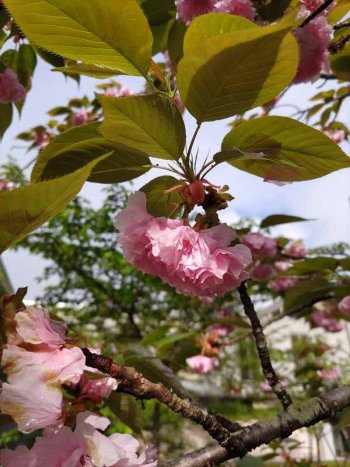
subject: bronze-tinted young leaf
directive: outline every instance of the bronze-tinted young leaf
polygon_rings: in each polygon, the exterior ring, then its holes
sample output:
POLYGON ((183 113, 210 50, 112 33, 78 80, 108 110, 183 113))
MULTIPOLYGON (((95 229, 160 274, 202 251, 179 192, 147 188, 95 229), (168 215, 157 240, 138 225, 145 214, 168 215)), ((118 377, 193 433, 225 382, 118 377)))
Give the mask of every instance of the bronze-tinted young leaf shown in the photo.
POLYGON ((20 27, 31 41, 44 49, 67 58, 93 64, 113 67, 124 73, 132 75, 146 75, 148 71, 151 57, 152 37, 147 20, 140 7, 135 0, 123 0, 122 4, 114 0, 86 0, 82 1, 60 0, 6 0, 6 5, 20 27))
POLYGON ((171 176, 161 176, 152 180, 142 187, 141 190, 147 195, 147 211, 157 218, 162 216, 169 217, 175 217, 181 208, 185 200, 180 195, 178 189, 171 191, 175 186, 181 188, 181 186, 186 184, 171 176))
POLYGON ((183 152, 186 140, 185 126, 181 115, 177 107, 173 105, 171 101, 156 94, 144 95, 117 98, 104 96, 100 97, 103 108, 105 119, 101 127, 101 132, 105 138, 113 142, 145 153, 150 156, 168 159, 178 159, 183 152))
POLYGON ((284 276, 299 275, 306 275, 315 274, 319 272, 330 271, 334 271, 338 264, 337 260, 335 258, 327 257, 318 257, 316 258, 309 258, 299 261, 295 262, 288 270, 283 273, 284 276))
POLYGON ((150 160, 145 154, 129 148, 114 145, 105 139, 99 131, 100 124, 97 121, 89 124, 73 128, 58 136, 40 153, 32 173, 32 181, 36 182, 50 179, 65 175, 75 171, 104 155, 108 156, 92 168, 88 181, 100 183, 116 183, 130 180, 141 175, 149 170, 150 166, 150 160))
POLYGON ((295 39, 290 33, 291 26, 288 21, 275 25, 263 27, 257 27, 252 23, 239 17, 221 14, 212 14, 200 17, 192 22, 185 37, 184 56, 178 67, 178 85, 183 102, 190 112, 196 117, 199 122, 217 120, 247 111, 271 100, 291 82, 295 74, 298 61, 298 49, 295 39))
POLYGON ((274 214, 276 215, 271 215, 263 219, 260 224, 260 228, 266 228, 278 225, 289 223, 299 222, 303 222, 313 220, 311 219, 306 219, 301 217, 288 215, 280 214, 274 214))
MULTIPOLYGON (((222 143, 222 150, 227 161, 232 165, 246 172, 262 177, 266 180, 281 181, 302 181, 318 178, 340 169, 350 167, 350 158, 328 137, 321 132, 293 119, 285 117, 270 116, 251 120, 243 123, 227 134, 222 143), (228 159, 230 151, 232 151, 232 159, 228 159), (242 157, 238 152, 245 153, 242 157)), ((215 158, 220 158, 223 153, 219 153, 215 158)))
POLYGON ((291 289, 287 291, 284 300, 284 309, 287 311, 296 307, 301 307, 303 306, 311 308, 311 304, 316 300, 323 300, 329 298, 331 291, 332 293, 333 285, 326 279, 319 277, 315 279, 305 280, 299 282, 291 289))
POLYGON ((0 252, 2 252, 40 226, 61 211, 75 196, 79 192, 94 166, 106 156, 102 156, 78 170, 68 175, 51 180, 27 185, 23 187, 0 193, 0 252))

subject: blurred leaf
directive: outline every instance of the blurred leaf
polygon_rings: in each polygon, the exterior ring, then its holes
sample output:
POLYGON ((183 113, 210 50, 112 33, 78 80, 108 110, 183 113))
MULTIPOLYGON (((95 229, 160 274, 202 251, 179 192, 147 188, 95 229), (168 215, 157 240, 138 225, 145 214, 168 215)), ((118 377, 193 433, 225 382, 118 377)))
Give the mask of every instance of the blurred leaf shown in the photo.
POLYGON ((286 276, 297 275, 305 275, 317 273, 323 271, 334 271, 338 264, 337 260, 335 258, 325 257, 319 257, 315 258, 311 258, 305 259, 301 261, 294 262, 292 266, 286 271, 282 275, 286 276))
POLYGON ((340 267, 345 270, 350 271, 350 258, 339 259, 338 262, 340 267))
MULTIPOLYGON (((268 180, 283 181, 301 181, 314 179, 323 176, 340 169, 350 167, 350 158, 329 138, 321 132, 291 118, 274 116, 268 116, 247 121, 238 126, 225 136, 222 145, 223 154, 230 164, 242 170, 268 180), (242 157, 238 152, 247 153, 242 157), (232 159, 228 160, 231 152, 232 159)), ((222 152, 213 158, 222 157, 222 152)))
POLYGON ((236 464, 237 467, 262 467, 264 466, 264 462, 260 458, 251 456, 252 455, 246 455, 246 456, 239 460, 236 464))
POLYGON ((292 81, 296 71, 298 60, 298 49, 295 39, 289 32, 291 26, 285 22, 276 25, 259 27, 248 21, 237 16, 215 13, 201 16, 193 20, 185 36, 184 49, 184 57, 179 64, 177 82, 184 105, 199 122, 217 120, 245 112, 273 99, 292 81))
POLYGON ((169 330, 171 326, 170 324, 166 324, 158 327, 151 332, 145 335, 140 343, 145 346, 157 344, 158 341, 164 337, 165 337, 169 330))
POLYGON ((314 279, 308 280, 298 282, 295 286, 286 292, 284 299, 284 310, 287 311, 296 307, 303 306, 303 305, 307 306, 310 302, 315 300, 320 299, 320 300, 329 295, 333 287, 328 280, 321 278, 314 279))
POLYGON ((147 195, 147 211, 156 217, 175 217, 178 213, 184 203, 184 199, 180 195, 178 189, 167 193, 164 192, 176 186, 182 187, 180 186, 186 184, 171 176, 160 176, 162 177, 157 177, 149 182, 140 189, 142 191, 147 195))
POLYGON ((341 51, 335 54, 331 54, 330 59, 330 63, 331 69, 334 73, 339 79, 349 81, 350 79, 350 43, 347 43, 341 51))
POLYGON ((6 5, 25 34, 33 43, 49 51, 67 58, 93 64, 114 67, 122 72, 132 75, 147 75, 151 56, 152 36, 146 19, 141 9, 135 0, 123 0, 123 5, 113 0, 84 0, 84 2, 76 2, 69 0, 42 0, 38 8, 38 3, 31 0, 7 0, 6 5))
POLYGON ((101 161, 105 156, 103 156, 86 165, 81 169, 63 177, 51 180, 28 185, 23 187, 0 193, 0 252, 2 252, 40 226, 57 214, 71 201, 80 190, 89 176, 91 171, 97 163, 101 161))
POLYGON ((68 75, 82 75, 100 79, 110 78, 110 77, 122 74, 118 69, 112 67, 99 65, 82 63, 79 63, 75 65, 62 66, 54 68, 53 71, 56 71, 64 73, 68 75))
POLYGON ((136 433, 140 435, 142 434, 143 423, 142 421, 141 410, 138 401, 132 396, 121 394, 117 392, 113 392, 107 401, 107 405, 118 418, 126 425, 130 428, 136 433))
POLYGON ((271 22, 275 21, 283 16, 285 12, 288 7, 299 6, 298 0, 267 0, 263 2, 257 2, 257 11, 261 19, 265 21, 271 22))
POLYGON ((151 156, 167 159, 177 159, 182 154, 186 140, 185 126, 181 115, 178 109, 173 105, 169 99, 161 97, 157 94, 152 94, 148 95, 115 98, 113 97, 99 96, 103 107, 105 119, 101 127, 101 132, 106 138, 115 143, 121 144, 145 153, 151 156))
POLYGON ((178 63, 183 56, 183 44, 185 35, 187 28, 185 24, 178 18, 173 24, 169 32, 168 41, 168 50, 169 56, 176 69, 178 63))
POLYGON ((88 181, 100 183, 116 183, 130 180, 141 175, 149 170, 150 160, 145 154, 126 148, 116 146, 105 140, 99 131, 100 123, 95 122, 73 128, 57 136, 45 149, 41 151, 32 172, 31 181, 36 182, 50 179, 60 176, 68 174, 82 167, 99 158, 103 155, 108 155, 104 159, 93 167, 91 173, 88 178, 88 181))
POLYGON ((332 25, 336 23, 349 13, 350 9, 350 0, 337 0, 337 1, 336 5, 332 8, 330 10, 328 14, 327 15, 327 21, 332 25))
POLYGON ((275 215, 271 215, 262 220, 260 224, 260 228, 266 228, 278 225, 289 223, 300 222, 310 221, 313 219, 306 219, 301 217, 288 215, 281 214, 277 214, 275 215))
POLYGON ((4 134, 7 129, 10 125, 12 121, 13 115, 13 108, 12 104, 1 104, 0 102, 0 141, 4 134))

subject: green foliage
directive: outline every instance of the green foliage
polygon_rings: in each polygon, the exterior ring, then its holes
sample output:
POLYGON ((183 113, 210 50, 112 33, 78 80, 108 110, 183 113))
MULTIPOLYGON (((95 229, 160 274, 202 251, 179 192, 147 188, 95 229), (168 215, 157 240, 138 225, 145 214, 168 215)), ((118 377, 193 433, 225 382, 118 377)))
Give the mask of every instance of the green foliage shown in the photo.
POLYGON ((185 183, 178 180, 174 177, 170 176, 161 176, 152 180, 142 187, 141 189, 147 196, 147 211, 156 217, 166 216, 167 217, 175 217, 179 212, 184 201, 180 195, 178 189, 169 192, 172 188, 177 187, 181 190, 181 186, 185 186, 185 183))
POLYGON ((3 135, 12 122, 13 112, 13 108, 12 104, 0 104, 0 140, 3 135))
POLYGON ((281 214, 277 214, 275 215, 271 215, 263 219, 260 224, 260 228, 268 228, 274 226, 288 223, 301 222, 309 221, 312 219, 306 219, 298 216, 294 216, 281 214))
POLYGON ((117 146, 112 144, 103 138, 99 130, 100 126, 99 122, 94 122, 81 126, 72 128, 58 136, 40 153, 32 173, 32 181, 37 182, 63 176, 84 167, 88 164, 104 155, 106 157, 94 166, 88 178, 89 181, 100 183, 116 183, 130 180, 148 171, 150 167, 150 161, 147 156, 135 150, 129 148, 117 146))
POLYGON ((286 271, 282 274, 287 276, 296 275, 322 274, 322 272, 333 271, 337 268, 338 264, 337 260, 335 258, 327 257, 318 257, 316 258, 310 258, 296 262, 286 271))
POLYGON ((102 156, 78 170, 66 176, 51 180, 28 185, 11 191, 0 193, 0 234, 1 232, 0 249, 1 252, 17 242, 61 211, 74 197, 79 192, 94 166, 106 156, 102 156))
POLYGON ((287 21, 273 26, 258 27, 246 20, 233 16, 217 13, 198 17, 191 24, 185 37, 184 48, 184 57, 178 67, 178 85, 182 99, 186 107, 199 122, 217 120, 245 112, 271 100, 291 82, 295 74, 298 60, 298 51, 296 41, 289 31, 291 27, 287 21))
POLYGON ((186 142, 186 135, 184 123, 180 113, 170 100, 157 94, 149 94, 151 95, 125 97, 121 98, 114 98, 103 96, 99 97, 102 103, 105 119, 102 125, 101 130, 102 134, 108 139, 117 144, 124 145, 136 150, 143 152, 148 155, 165 159, 178 159, 182 153, 186 142))
POLYGON ((283 181, 300 181, 313 179, 323 176, 340 169, 350 167, 350 158, 327 136, 312 128, 295 120, 285 117, 270 116, 257 119, 249 120, 233 129, 224 139, 222 145, 222 152, 213 157, 219 163, 225 160, 235 167, 268 180, 283 181))
POLYGON ((70 59, 76 60, 91 64, 111 67, 120 72, 132 75, 146 75, 149 68, 151 55, 152 37, 147 21, 140 8, 135 0, 124 0, 122 6, 113 0, 85 0, 79 3, 69 0, 45 0, 41 2, 29 0, 6 0, 6 5, 18 24, 27 36, 33 43, 46 50, 70 59))

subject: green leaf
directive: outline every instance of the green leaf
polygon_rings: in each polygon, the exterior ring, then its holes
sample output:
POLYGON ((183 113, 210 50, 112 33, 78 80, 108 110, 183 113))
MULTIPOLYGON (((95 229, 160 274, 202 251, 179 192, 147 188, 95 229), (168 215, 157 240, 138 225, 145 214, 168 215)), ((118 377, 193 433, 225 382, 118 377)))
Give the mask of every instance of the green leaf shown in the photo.
POLYGON ((78 63, 80 64, 58 67, 52 70, 64 73, 68 75, 82 75, 100 79, 104 79, 109 78, 113 76, 119 75, 122 73, 117 69, 112 67, 82 63, 78 63))
POLYGON ((287 311, 296 307, 305 306, 309 306, 311 302, 318 299, 321 300, 328 296, 331 291, 333 287, 327 279, 319 278, 314 279, 299 281, 294 287, 288 290, 284 298, 284 310, 287 311))
POLYGON ((262 459, 250 455, 246 455, 246 456, 239 460, 236 464, 237 467, 262 467, 265 465, 262 459))
POLYGON ((1 139, 7 129, 10 125, 12 121, 13 113, 13 108, 12 104, 0 104, 0 139, 1 139))
POLYGON ((108 406, 112 411, 119 419, 136 433, 141 435, 143 426, 142 418, 140 408, 138 403, 133 396, 113 392, 106 402, 108 406))
POLYGON ((349 0, 338 0, 335 6, 330 11, 327 16, 327 20, 330 24, 334 24, 341 20, 341 19, 349 13, 350 5, 350 4, 349 0))
POLYGON ((257 11, 261 19, 267 21, 271 22, 275 21, 281 17, 282 17, 288 7, 293 6, 298 3, 298 0, 266 0, 263 2, 257 2, 257 11))
POLYGON ((338 262, 340 267, 345 270, 350 271, 350 258, 339 259, 338 262))
POLYGON ((331 68, 334 73, 339 79, 349 81, 350 79, 350 45, 348 42, 343 49, 339 52, 330 56, 330 62, 331 68))
POLYGON ((178 63, 183 56, 183 44, 185 35, 187 28, 185 24, 178 18, 173 24, 173 25, 169 32, 168 41, 168 50, 169 56, 171 60, 175 67, 176 67, 178 63))
POLYGON ((81 2, 69 0, 6 0, 6 5, 20 27, 31 41, 44 49, 67 58, 92 64, 112 67, 131 75, 146 75, 150 64, 152 41, 152 36, 146 19, 140 7, 135 0, 123 0, 122 4, 114 0, 85 0, 81 2))
POLYGON ((59 213, 75 196, 79 192, 94 166, 106 156, 103 156, 86 165, 81 169, 63 177, 48 181, 32 184, 6 192, 0 193, 0 252, 2 252, 59 213))
POLYGON ((271 215, 262 220, 260 224, 260 228, 266 228, 278 225, 289 223, 300 222, 310 221, 313 219, 306 219, 301 217, 288 215, 280 214, 274 214, 276 215, 271 215))
POLYGON ((99 131, 100 124, 96 122, 73 128, 58 136, 40 153, 32 173, 31 180, 34 182, 46 180, 54 178, 68 174, 82 167, 99 158, 103 155, 108 156, 95 165, 88 178, 88 181, 100 183, 116 183, 130 180, 148 171, 150 167, 150 159, 144 154, 126 147, 118 147, 105 140, 99 131))
MULTIPOLYGON (((329 138, 321 132, 291 118, 274 116, 269 116, 247 121, 238 126, 225 136, 222 144, 222 148, 226 160, 232 165, 242 170, 267 180, 284 181, 302 181, 318 178, 340 169, 350 167, 350 158, 329 138), (242 157, 238 152, 245 153, 242 157)), ((224 155, 220 153, 213 158, 220 161, 224 155)))
POLYGON ((334 271, 338 265, 338 261, 336 259, 328 257, 319 257, 315 258, 310 258, 300 261, 292 263, 294 264, 290 268, 281 275, 287 276, 296 275, 305 275, 312 274, 324 271, 334 271))
POLYGON ((175 217, 181 208, 185 200, 180 195, 178 190, 168 192, 166 191, 177 186, 181 189, 181 186, 186 184, 171 176, 162 176, 154 179, 149 182, 140 189, 142 191, 147 195, 147 211, 156 217, 175 217))
POLYGON ((18 63, 15 71, 16 71, 20 82, 29 90, 31 86, 31 79, 34 73, 35 68, 37 63, 37 58, 35 52, 31 46, 27 44, 21 44, 18 51, 18 63))
POLYGON ((155 0, 144 0, 142 3, 142 8, 148 19, 150 26, 159 26, 167 22, 171 18, 175 17, 176 11, 175 4, 174 0, 161 0, 163 1, 155 0))
POLYGON ((184 57, 179 64, 177 81, 182 100, 189 111, 196 117, 199 122, 216 120, 239 114, 256 107, 273 99, 291 82, 296 72, 298 61, 298 49, 295 39, 289 31, 291 27, 286 21, 270 26, 258 27, 244 18, 216 13, 198 17, 191 24, 185 37, 184 48, 184 57))
POLYGON ((160 96, 156 94, 123 97, 118 98, 103 96, 99 96, 103 107, 105 119, 101 127, 101 131, 105 138, 115 143, 127 146, 152 156, 167 159, 178 159, 183 152, 186 140, 185 126, 181 115, 177 107, 173 105, 169 99, 160 96))

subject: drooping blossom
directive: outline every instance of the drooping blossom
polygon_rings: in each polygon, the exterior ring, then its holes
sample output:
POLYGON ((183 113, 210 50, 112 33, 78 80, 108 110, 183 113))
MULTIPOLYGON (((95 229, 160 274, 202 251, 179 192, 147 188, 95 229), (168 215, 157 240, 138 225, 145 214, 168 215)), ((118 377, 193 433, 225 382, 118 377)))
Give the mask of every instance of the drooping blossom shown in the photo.
POLYGON ((340 369, 336 367, 337 368, 329 369, 318 370, 317 373, 317 374, 324 382, 333 381, 337 380, 340 376, 340 369))
POLYGON ((44 129, 35 129, 31 134, 31 135, 36 143, 40 149, 43 149, 49 144, 51 137, 44 129))
POLYGON ((17 75, 13 70, 8 68, 4 72, 0 73, 0 104, 4 104, 13 103, 20 101, 24 99, 26 95, 26 90, 24 86, 20 83, 19 83, 17 75))
POLYGON ((252 4, 251 0, 220 0, 215 3, 214 8, 215 6, 215 11, 244 17, 248 19, 253 21, 256 15, 256 11, 252 4))
POLYGON ((180 192, 181 196, 185 199, 186 203, 190 205, 200 205, 204 202, 205 198, 205 188, 203 182, 200 180, 196 180, 188 185, 182 186, 180 192))
POLYGON ((178 14, 185 24, 189 24, 194 17, 214 11, 216 0, 175 0, 175 3, 178 14))
POLYGON ((214 370, 219 364, 218 360, 216 358, 204 356, 205 355, 197 355, 186 359, 186 362, 189 367, 195 372, 201 374, 208 373, 214 370))
POLYGON ((22 446, 13 451, 8 449, 2 449, 0 457, 1 463, 4 467, 41 467, 45 465, 52 467, 76 467, 80 466, 91 467, 155 467, 157 463, 154 450, 150 445, 139 455, 139 443, 132 435, 115 433, 107 437, 101 431, 105 430, 110 423, 108 419, 86 411, 78 415, 74 432, 67 426, 62 427, 55 433, 37 437, 33 447, 29 449, 22 446))
POLYGON ((274 292, 278 293, 279 292, 288 290, 293 287, 296 283, 297 282, 297 278, 293 277, 282 277, 280 278, 274 279, 268 282, 267 287, 274 292))
POLYGON ((329 66, 329 56, 328 47, 330 44, 332 37, 332 29, 324 16, 318 16, 302 28, 298 28, 294 30, 294 34, 297 40, 299 48, 299 63, 297 73, 293 81, 295 84, 315 80, 322 70, 326 70, 329 66))
MULTIPOLYGON (((236 328, 231 324, 220 323, 216 323, 210 326, 211 331, 219 337, 225 337, 231 333, 236 328)), ((226 309, 222 309, 218 311, 217 315, 219 319, 232 318, 233 316, 232 312, 226 309)))
POLYGON ((85 356, 78 347, 66 346, 65 339, 66 326, 61 322, 52 320, 46 310, 41 307, 29 307, 16 313, 12 321, 6 323, 7 346, 5 345, 2 354, 1 365, 7 376, 7 382, 3 383, 0 396, 0 408, 2 412, 11 416, 16 422, 20 431, 29 432, 61 422, 63 401, 62 384, 76 385, 82 376, 85 366, 85 356))
POLYGON ((261 282, 267 281, 269 280, 276 275, 276 271, 275 271, 274 267, 269 264, 260 263, 256 265, 255 265, 250 274, 251 278, 252 279, 256 281, 261 282))
POLYGON ((292 265, 292 263, 288 261, 277 261, 274 263, 274 267, 279 271, 284 272, 289 269, 292 265))
POLYGON ((242 244, 246 245, 251 251, 254 257, 267 256, 274 256, 277 252, 277 245, 276 241, 259 233, 253 233, 251 232, 242 236, 240 240, 242 244))
POLYGON ((304 258, 307 252, 305 245, 300 241, 295 241, 291 242, 284 248, 283 253, 284 254, 291 257, 299 259, 300 258, 304 258))
POLYGON ((225 224, 220 225, 206 230, 196 231, 182 220, 175 220, 164 218, 155 218, 146 211, 146 195, 142 192, 136 192, 129 199, 128 206, 116 216, 115 227, 120 230, 119 240, 122 246, 124 254, 127 260, 143 272, 158 276, 175 287, 181 293, 198 296, 208 296, 221 295, 233 288, 239 286, 242 281, 248 278, 248 274, 244 270, 251 260, 250 250, 244 245, 229 246, 235 236, 235 232, 225 224))
POLYGON ((84 124, 88 122, 89 118, 89 116, 86 110, 84 109, 78 111, 73 114, 73 125, 75 126, 79 126, 84 124))
POLYGON ((340 301, 338 305, 338 309, 342 312, 348 314, 350 314, 350 295, 349 295, 347 296, 346 296, 340 301))
POLYGON ((311 315, 311 319, 314 324, 323 328, 327 331, 332 333, 341 332, 344 328, 343 324, 338 320, 334 318, 334 313, 336 312, 336 308, 332 304, 328 305, 327 303, 322 303, 317 307, 316 305, 316 310, 311 315))

